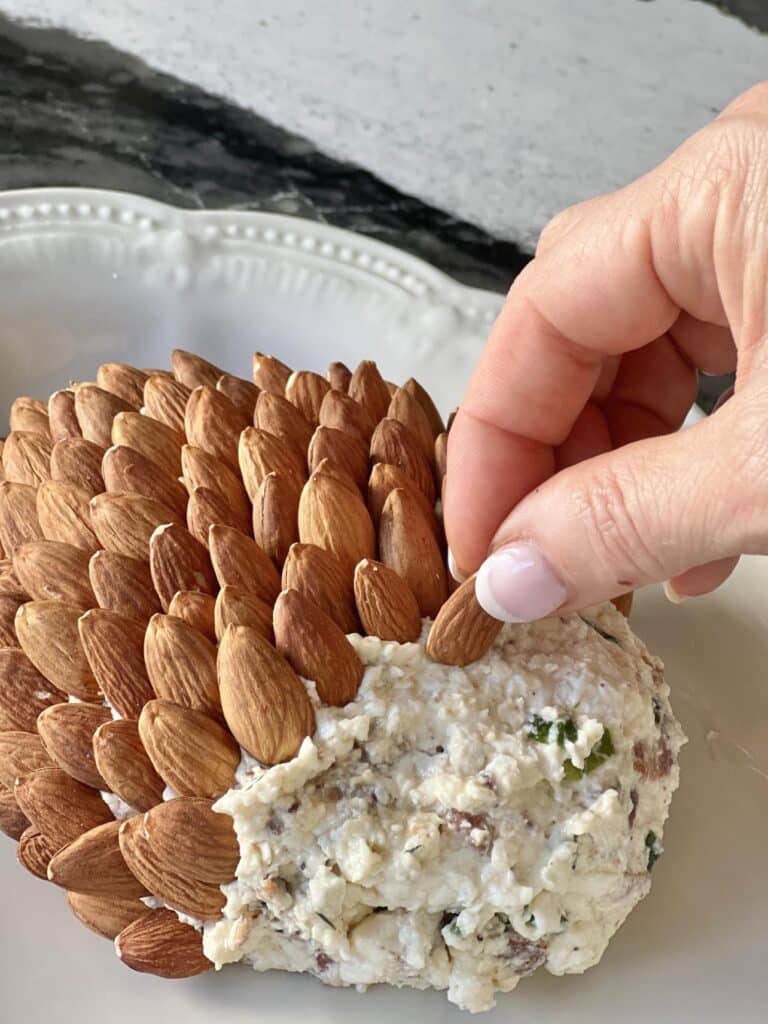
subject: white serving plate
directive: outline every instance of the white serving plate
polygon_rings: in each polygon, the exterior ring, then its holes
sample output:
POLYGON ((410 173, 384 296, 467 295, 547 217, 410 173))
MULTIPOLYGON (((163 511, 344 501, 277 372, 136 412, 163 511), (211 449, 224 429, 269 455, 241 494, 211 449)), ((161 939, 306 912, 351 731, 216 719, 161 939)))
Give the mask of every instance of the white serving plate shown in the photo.
MULTIPOLYGON (((313 223, 253 212, 188 213, 129 195, 81 190, 47 190, 0 194, 0 401, 4 408, 16 394, 45 395, 68 378, 91 379, 98 362, 118 358, 140 365, 166 365, 170 346, 187 346, 246 376, 254 348, 275 352, 294 364, 321 369, 333 357, 352 362, 373 354, 393 380, 419 375, 446 409, 457 402, 500 301, 499 296, 465 288, 418 260, 376 242, 313 223)), ((682 779, 650 897, 629 917, 599 966, 580 977, 553 978, 542 972, 524 981, 484 1020, 557 1024, 684 1022, 755 1024, 766 1020, 768 960, 768 563, 748 557, 719 593, 673 609, 656 587, 639 594, 633 618, 635 629, 666 663, 675 707, 690 740, 682 755, 682 779)), ((394 1015, 430 1024, 463 1017, 441 994, 375 988, 365 998, 349 990, 328 990, 312 979, 278 973, 261 976, 239 967, 173 984, 122 968, 106 942, 86 931, 71 917, 61 892, 30 877, 15 863, 12 843, 0 835, 0 1021, 92 1024, 166 1021, 283 1024, 300 1019, 306 1024, 390 1024, 394 1015)))

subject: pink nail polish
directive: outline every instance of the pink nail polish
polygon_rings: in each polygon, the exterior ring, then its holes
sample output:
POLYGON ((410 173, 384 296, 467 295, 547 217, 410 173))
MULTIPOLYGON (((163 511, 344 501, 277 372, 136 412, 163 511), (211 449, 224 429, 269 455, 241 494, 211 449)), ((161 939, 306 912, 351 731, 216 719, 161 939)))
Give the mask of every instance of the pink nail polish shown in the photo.
POLYGON ((527 543, 511 544, 495 552, 487 558, 478 571, 476 582, 476 597, 486 612, 496 618, 508 622, 528 622, 550 615, 565 602, 567 597, 566 587, 542 552, 534 545, 527 543))

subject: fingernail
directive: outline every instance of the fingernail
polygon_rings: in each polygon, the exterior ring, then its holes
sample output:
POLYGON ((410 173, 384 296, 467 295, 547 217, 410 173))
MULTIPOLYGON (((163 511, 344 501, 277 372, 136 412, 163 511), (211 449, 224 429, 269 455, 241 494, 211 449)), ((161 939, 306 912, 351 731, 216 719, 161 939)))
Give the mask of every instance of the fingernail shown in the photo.
POLYGON ((671 581, 668 580, 663 583, 663 588, 665 595, 670 602, 674 604, 680 604, 689 599, 689 595, 682 594, 675 589, 671 581))
POLYGON ((448 548, 447 559, 448 568, 451 575, 457 582, 462 583, 466 581, 467 577, 458 567, 453 554, 450 548, 448 548))
POLYGON ((529 622, 549 615, 562 605, 567 597, 567 589, 541 551, 534 544, 520 543, 508 546, 495 552, 487 558, 478 571, 475 591, 477 599, 486 612, 496 618, 508 622, 529 622))

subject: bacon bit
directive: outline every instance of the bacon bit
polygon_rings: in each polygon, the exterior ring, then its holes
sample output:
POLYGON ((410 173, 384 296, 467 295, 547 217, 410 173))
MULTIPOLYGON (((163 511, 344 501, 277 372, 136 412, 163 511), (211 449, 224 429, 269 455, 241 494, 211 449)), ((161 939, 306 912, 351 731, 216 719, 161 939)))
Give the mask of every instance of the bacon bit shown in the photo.
POLYGON ((637 790, 633 788, 630 793, 631 808, 628 817, 628 822, 630 829, 633 827, 636 817, 639 800, 639 794, 637 790))
POLYGON ((326 971, 334 962, 328 955, 323 952, 318 952, 315 957, 318 970, 322 972, 326 971))
POLYGON ((478 850, 487 851, 491 843, 492 831, 485 816, 480 814, 474 814, 453 809, 449 809, 445 816, 447 826, 462 837, 468 845, 478 850), (481 831, 485 834, 481 838, 472 834, 477 830, 481 831))
POLYGON ((320 794, 321 798, 327 802, 336 803, 343 797, 343 793, 340 787, 336 785, 331 785, 323 788, 320 794))
POLYGON ((547 945, 540 941, 536 942, 525 939, 514 932, 508 939, 507 951, 503 958, 511 960, 514 973, 520 976, 524 976, 532 973, 546 961, 547 955, 547 945))
POLYGON ((266 826, 269 832, 275 835, 279 835, 283 833, 284 829, 283 823, 277 815, 273 812, 267 821, 266 826))
POLYGON ((633 746, 634 767, 640 776, 646 779, 657 780, 669 774, 673 765, 673 754, 666 738, 662 737, 656 750, 650 752, 643 741, 637 741, 633 746))

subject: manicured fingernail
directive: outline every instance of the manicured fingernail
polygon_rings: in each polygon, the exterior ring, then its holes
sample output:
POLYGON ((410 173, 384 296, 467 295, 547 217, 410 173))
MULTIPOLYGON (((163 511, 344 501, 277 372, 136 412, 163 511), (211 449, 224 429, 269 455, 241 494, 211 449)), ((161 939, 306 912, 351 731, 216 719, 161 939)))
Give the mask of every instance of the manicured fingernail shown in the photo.
POLYGON ((456 582, 463 583, 468 578, 458 567, 452 552, 450 548, 448 548, 447 559, 448 568, 451 575, 456 582))
POLYGON ((682 594, 675 589, 671 581, 668 580, 663 583, 663 588, 665 595, 670 602, 674 604, 680 604, 689 599, 689 595, 682 594))
POLYGON ((507 622, 529 622, 549 615, 562 605, 567 597, 566 587, 541 551, 536 546, 526 543, 510 545, 495 552, 487 558, 478 571, 475 591, 478 601, 488 614, 507 622))

